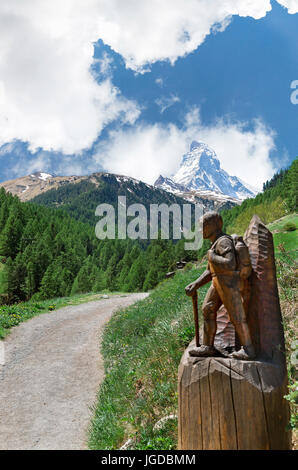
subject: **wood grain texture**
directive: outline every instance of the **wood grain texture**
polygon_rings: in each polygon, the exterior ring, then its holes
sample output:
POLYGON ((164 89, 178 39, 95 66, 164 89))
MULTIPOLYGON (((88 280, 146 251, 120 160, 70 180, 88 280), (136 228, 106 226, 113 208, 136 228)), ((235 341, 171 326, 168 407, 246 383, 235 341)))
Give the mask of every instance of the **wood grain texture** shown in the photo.
POLYGON ((278 365, 271 362, 253 361, 242 361, 219 357, 211 358, 197 358, 189 356, 188 350, 194 346, 193 341, 184 353, 179 368, 178 388, 179 398, 179 438, 178 449, 183 450, 196 450, 200 449, 209 450, 277 450, 290 449, 290 432, 286 430, 289 419, 289 409, 287 401, 283 398, 287 389, 287 378, 285 369, 278 365))
POLYGON ((252 219, 248 228, 245 234, 244 239, 249 249, 252 266, 251 285, 251 294, 249 306, 248 322, 253 341, 260 357, 269 360, 285 364, 285 353, 284 336, 276 275, 273 238, 271 233, 262 222, 259 217, 255 215, 252 219))
MULTIPOLYGON (((255 215, 252 219, 248 228, 244 236, 244 240, 249 250, 252 266, 252 273, 248 281, 244 281, 250 285, 242 286, 242 295, 247 316, 249 328, 254 345, 260 359, 270 360, 285 364, 285 353, 284 336, 276 275, 273 238, 271 233, 263 223, 259 217, 255 215)), ((219 310, 217 316, 217 330, 215 340, 215 347, 224 348, 234 346, 238 349, 240 345, 237 346, 237 339, 234 328, 229 318, 227 310, 222 306, 219 310)))
POLYGON ((215 338, 214 342, 214 346, 219 349, 231 348, 235 347, 236 341, 236 336, 235 329, 230 319, 227 311, 224 305, 222 305, 217 312, 217 329, 215 338))

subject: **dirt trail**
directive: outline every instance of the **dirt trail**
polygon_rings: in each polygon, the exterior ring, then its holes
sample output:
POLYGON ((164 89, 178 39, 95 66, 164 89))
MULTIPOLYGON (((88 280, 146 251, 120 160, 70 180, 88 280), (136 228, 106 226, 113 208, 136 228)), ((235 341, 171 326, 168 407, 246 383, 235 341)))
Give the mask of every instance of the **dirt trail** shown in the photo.
POLYGON ((104 375, 102 358, 99 353, 100 337, 103 325, 108 321, 115 310, 129 305, 143 298, 148 294, 132 294, 125 296, 116 296, 75 306, 70 306, 47 314, 43 314, 17 326, 4 342, 4 365, 0 365, 0 449, 86 449, 86 440, 88 427, 92 413, 90 408, 95 402, 98 389, 104 375))

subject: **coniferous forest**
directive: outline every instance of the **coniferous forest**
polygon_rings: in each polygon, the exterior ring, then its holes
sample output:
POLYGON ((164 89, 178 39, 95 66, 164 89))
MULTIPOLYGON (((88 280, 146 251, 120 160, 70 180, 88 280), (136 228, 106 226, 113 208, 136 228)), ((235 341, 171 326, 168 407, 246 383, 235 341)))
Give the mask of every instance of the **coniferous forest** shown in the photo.
POLYGON ((182 259, 192 259, 195 254, 191 252, 184 252, 184 241, 182 240, 175 244, 171 241, 163 240, 155 240, 150 243, 130 240, 100 240, 96 238, 94 227, 74 219, 64 211, 40 206, 30 203, 21 203, 17 197, 0 189, 0 239, 2 303, 11 303, 31 299, 45 299, 87 292, 98 292, 103 290, 120 291, 139 291, 151 289, 164 277, 166 272, 174 267, 176 261, 182 259))
MULTIPOLYGON (((128 240, 100 240, 96 238, 94 226, 80 221, 79 213, 82 208, 78 207, 76 211, 76 219, 63 209, 56 209, 38 205, 34 203, 24 203, 1 188, 0 193, 0 253, 1 259, 0 283, 2 303, 13 303, 33 298, 37 300, 88 292, 99 292, 103 290, 131 292, 136 291, 146 291, 153 288, 163 279, 168 271, 175 269, 176 262, 182 260, 188 261, 196 259, 204 254, 208 248, 206 241, 198 253, 184 250, 184 239, 176 242, 169 240, 136 241, 128 240)), ((268 188, 254 198, 245 200, 241 205, 222 212, 225 228, 230 233, 243 233, 254 213, 258 214, 266 224, 297 209, 297 200, 298 160, 296 159, 289 169, 267 184, 268 188)))
POLYGON ((267 224, 287 214, 297 211, 298 203, 298 158, 296 158, 287 170, 277 173, 271 180, 266 182, 266 187, 263 192, 258 194, 255 198, 247 199, 240 205, 234 207, 230 210, 225 210, 221 213, 223 217, 225 230, 229 233, 236 233, 243 234, 245 231, 253 215, 256 214, 267 224))

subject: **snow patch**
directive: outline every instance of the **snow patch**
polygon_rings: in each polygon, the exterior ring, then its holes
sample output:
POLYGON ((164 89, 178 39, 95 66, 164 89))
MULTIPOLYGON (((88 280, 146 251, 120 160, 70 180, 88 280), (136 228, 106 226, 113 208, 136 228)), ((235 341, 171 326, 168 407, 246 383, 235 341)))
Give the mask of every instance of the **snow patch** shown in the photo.
POLYGON ((49 178, 52 178, 52 175, 50 174, 44 173, 40 173, 39 178, 41 180, 45 181, 49 178))

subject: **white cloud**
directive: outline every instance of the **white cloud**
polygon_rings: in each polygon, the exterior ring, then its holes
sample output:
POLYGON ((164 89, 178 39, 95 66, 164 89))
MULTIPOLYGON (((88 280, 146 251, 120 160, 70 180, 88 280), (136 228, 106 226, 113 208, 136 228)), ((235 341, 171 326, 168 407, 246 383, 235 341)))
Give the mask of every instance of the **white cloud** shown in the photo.
MULTIPOLYGON (((251 17, 257 20, 265 16, 272 9, 270 0, 147 0, 102 0, 98 2, 101 17, 100 22, 101 38, 125 59, 127 66, 137 71, 148 70, 148 65, 160 60, 168 60, 173 63, 177 59, 195 50, 205 39, 209 33, 223 31, 229 24, 233 15, 238 15, 242 17, 251 17)), ((298 11, 297 0, 279 0, 280 3, 289 8, 291 13, 298 11)))
POLYGON ((269 156, 274 147, 274 132, 258 120, 254 121, 252 130, 248 130, 245 123, 232 123, 222 120, 208 126, 202 125, 197 108, 193 110, 185 117, 185 126, 180 129, 175 125, 171 124, 165 125, 160 124, 150 125, 141 124, 134 126, 128 131, 121 130, 112 132, 108 141, 99 145, 94 161, 95 166, 101 165, 108 171, 131 176, 151 184, 156 180, 159 175, 169 176, 175 172, 178 168, 183 154, 189 150, 189 146, 192 140, 202 140, 215 150, 221 162, 223 168, 231 175, 236 176, 256 187, 261 188, 263 182, 271 177, 275 170, 269 156))
POLYGON ((176 95, 172 94, 168 97, 165 97, 163 96, 155 100, 155 102, 160 109, 160 112, 163 113, 164 111, 180 101, 180 98, 176 95))
POLYGON ((101 38, 117 52, 123 56, 128 67, 140 71, 149 64, 161 60, 168 60, 173 63, 177 58, 193 51, 201 44, 212 30, 221 31, 226 28, 230 21, 232 15, 249 16, 258 19, 266 15, 271 9, 270 0, 186 0, 152 0, 148 1, 130 0, 107 0, 101 2, 101 38))
POLYGON ((88 0, 83 2, 64 0, 39 1, 33 0, 24 2, 15 0, 0 3, 0 144, 17 139, 30 143, 30 149, 34 151, 39 147, 48 150, 60 150, 66 153, 74 153, 90 146, 108 123, 116 119, 133 123, 139 114, 138 106, 132 101, 126 100, 114 86, 108 73, 109 65, 107 57, 103 57, 101 67, 103 81, 98 85, 89 69, 93 60, 93 41, 97 40, 99 34, 94 27, 92 13, 95 3, 91 2, 91 11, 87 12, 88 0))
MULTIPOLYGON (((100 84, 96 83, 90 69, 93 59, 93 43, 100 38, 123 57, 127 67, 143 73, 154 61, 169 60, 172 64, 177 59, 195 50, 212 31, 222 31, 229 25, 232 15, 249 16, 258 20, 271 10, 270 0, 185 0, 23 0, 11 0, 0 2, 0 144, 17 139, 29 142, 31 150, 39 148, 61 151, 68 153, 78 152, 91 145, 106 125, 115 119, 134 123, 140 112, 136 103, 125 99, 113 85, 109 72, 110 66, 108 58, 104 56, 101 71, 104 79, 100 84)), ((279 0, 292 14, 297 8, 297 0, 279 0)))
POLYGON ((279 3, 283 6, 288 9, 288 13, 290 14, 294 14, 298 12, 298 0, 278 0, 279 3))
POLYGON ((160 77, 158 77, 155 81, 156 84, 162 88, 164 83, 163 79, 160 77))
POLYGON ((51 155, 46 153, 42 151, 30 158, 27 156, 24 158, 21 152, 18 152, 18 149, 14 149, 14 151, 17 150, 18 156, 12 167, 7 170, 9 171, 4 173, 8 173, 7 178, 12 179, 37 172, 44 171, 51 167, 51 155))
POLYGON ((186 151, 185 139, 183 133, 174 124, 162 125, 144 125, 140 124, 125 131, 121 130, 111 132, 107 141, 102 143, 98 146, 97 153, 94 158, 95 165, 101 165, 108 171, 121 174, 128 175, 152 184, 160 173, 171 173, 176 167, 180 157, 186 151))

